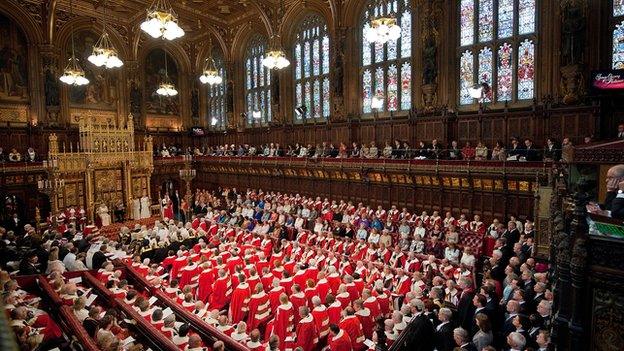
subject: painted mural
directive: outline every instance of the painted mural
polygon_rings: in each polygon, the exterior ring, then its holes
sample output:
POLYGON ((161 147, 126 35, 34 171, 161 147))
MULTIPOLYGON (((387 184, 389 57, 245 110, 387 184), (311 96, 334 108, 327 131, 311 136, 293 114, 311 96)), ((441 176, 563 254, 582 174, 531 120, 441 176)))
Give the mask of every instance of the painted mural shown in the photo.
POLYGON ((17 25, 5 16, 0 15, 0 100, 12 102, 25 102, 29 100, 28 85, 27 40, 17 25))
POLYGON ((178 78, 178 69, 175 61, 171 55, 167 53, 167 70, 165 70, 165 53, 163 49, 154 49, 146 56, 145 69, 145 82, 146 110, 148 114, 169 115, 179 115, 179 109, 180 103, 179 94, 174 97, 162 97, 156 93, 160 83, 164 81, 168 74, 169 81, 175 85, 176 89, 180 89, 178 78))

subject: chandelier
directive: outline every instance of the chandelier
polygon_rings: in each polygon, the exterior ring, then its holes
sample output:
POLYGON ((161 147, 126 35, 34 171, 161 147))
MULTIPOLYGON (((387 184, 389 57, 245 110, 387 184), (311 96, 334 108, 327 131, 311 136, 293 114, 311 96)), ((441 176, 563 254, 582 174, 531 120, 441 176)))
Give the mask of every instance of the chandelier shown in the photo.
POLYGON ((216 68, 215 63, 213 57, 207 59, 202 75, 200 75, 199 79, 202 84, 217 85, 222 84, 223 78, 219 74, 218 70, 216 68))
POLYGON ((174 84, 170 80, 168 74, 167 54, 166 50, 163 50, 164 54, 165 70, 165 76, 163 81, 159 84, 159 88, 155 91, 158 95, 166 97, 172 97, 178 95, 178 91, 176 89, 174 84))
POLYGON ((269 51, 266 55, 262 61, 263 66, 267 67, 269 69, 276 69, 280 70, 289 66, 290 62, 286 57, 285 53, 281 48, 277 48, 269 51))
POLYGON ((178 19, 176 14, 167 0, 155 0, 147 11, 147 17, 143 23, 142 22, 139 28, 154 38, 162 37, 163 39, 172 40, 182 37, 185 33, 183 29, 178 24, 178 19))
POLYGON ((88 58, 88 60, 97 67, 114 68, 122 67, 123 63, 119 58, 117 51, 113 46, 110 40, 107 30, 106 10, 107 0, 104 4, 103 31, 101 36, 92 48, 92 53, 88 58))
MULTIPOLYGON (((72 21, 71 30, 71 42, 72 54, 67 65, 64 70, 63 75, 59 78, 62 83, 75 86, 82 86, 88 84, 89 80, 85 76, 85 71, 81 68, 75 55, 74 34, 73 22, 72 21)), ((71 0, 70 1, 70 17, 73 12, 73 4, 71 0)))
POLYGON ((113 68, 117 68, 123 66, 123 62, 119 59, 117 51, 112 45, 110 41, 108 33, 105 30, 102 35, 96 43, 93 48, 92 54, 87 59, 97 67, 113 68))
POLYGON ((222 84, 223 78, 219 75, 219 71, 217 70, 216 65, 211 53, 212 51, 212 42, 210 39, 208 46, 209 53, 208 54, 208 58, 206 58, 202 74, 200 75, 199 79, 202 84, 209 84, 210 86, 222 84))
MULTIPOLYGON (((371 14, 370 26, 366 30, 365 36, 368 42, 375 43, 384 44, 389 41, 395 41, 401 37, 401 28, 398 26, 396 16, 389 10, 387 15, 383 15, 383 10, 381 10, 378 16, 374 17, 373 14, 374 9, 371 7, 369 10, 371 14)), ((378 8, 381 9, 381 3, 378 8)), ((392 7, 387 5, 389 9, 392 7)))

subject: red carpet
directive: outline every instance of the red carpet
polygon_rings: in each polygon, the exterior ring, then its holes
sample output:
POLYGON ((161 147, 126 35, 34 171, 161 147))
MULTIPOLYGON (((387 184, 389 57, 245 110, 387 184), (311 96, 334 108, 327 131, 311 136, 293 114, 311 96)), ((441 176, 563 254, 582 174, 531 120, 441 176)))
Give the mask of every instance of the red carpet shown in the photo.
POLYGON ((108 226, 100 228, 100 235, 104 236, 112 240, 118 240, 118 236, 119 232, 122 227, 128 227, 131 231, 135 226, 136 224, 140 224, 141 226, 145 225, 149 228, 153 226, 156 220, 161 218, 157 216, 153 216, 145 219, 127 221, 125 222, 113 223, 108 226))

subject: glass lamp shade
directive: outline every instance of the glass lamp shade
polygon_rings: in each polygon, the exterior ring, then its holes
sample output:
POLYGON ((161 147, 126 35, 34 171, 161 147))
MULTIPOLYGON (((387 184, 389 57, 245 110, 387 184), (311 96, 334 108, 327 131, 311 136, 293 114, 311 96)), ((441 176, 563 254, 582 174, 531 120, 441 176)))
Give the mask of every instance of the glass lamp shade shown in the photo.
POLYGON ((272 50, 267 53, 265 57, 262 61, 263 66, 267 67, 269 69, 282 69, 287 67, 290 65, 290 61, 286 57, 285 53, 281 50, 272 50))
POLYGON ((384 101, 384 97, 380 95, 376 96, 374 96, 371 101, 371 108, 379 110, 383 108, 384 101))
POLYGON ((63 83, 69 85, 78 86, 82 86, 88 84, 89 80, 85 76, 84 70, 78 65, 78 61, 75 57, 71 57, 68 64, 64 70, 63 75, 58 79, 63 83))
POLYGON ((367 29, 365 35, 368 42, 374 43, 378 43, 383 44, 391 40, 395 41, 400 38, 401 34, 401 28, 397 24, 396 18, 392 17, 381 17, 372 20, 370 25, 367 29))
POLYGON ((170 97, 177 96, 178 92, 173 84, 164 82, 159 85, 159 87, 156 91, 157 94, 161 96, 170 97))
POLYGON ((107 32, 104 32, 96 44, 93 46, 92 53, 88 58, 91 63, 98 67, 113 68, 117 68, 123 66, 123 62, 119 58, 117 51, 112 45, 107 32))
POLYGON ((170 41, 181 37, 185 35, 184 31, 178 24, 177 17, 170 7, 168 8, 163 4, 157 4, 152 9, 148 10, 147 17, 145 21, 140 26, 141 29, 153 38, 157 38, 161 37, 170 41))
POLYGON ((200 75, 199 79, 202 84, 217 85, 221 84, 223 80, 221 76, 219 76, 218 71, 214 70, 205 70, 201 76, 200 75))

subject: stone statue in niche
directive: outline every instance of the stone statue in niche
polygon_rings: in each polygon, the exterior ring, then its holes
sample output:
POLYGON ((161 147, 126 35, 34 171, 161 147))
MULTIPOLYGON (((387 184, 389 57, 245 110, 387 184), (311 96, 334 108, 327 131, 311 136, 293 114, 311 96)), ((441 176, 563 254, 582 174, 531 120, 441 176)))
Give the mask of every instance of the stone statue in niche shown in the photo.
POLYGON ((234 81, 230 80, 227 82, 226 99, 226 112, 231 113, 235 112, 234 111, 234 100, 233 96, 234 96, 233 86, 233 82, 234 81))
POLYGON ((51 67, 48 67, 45 71, 45 86, 44 84, 46 106, 59 106, 60 101, 59 100, 59 87, 58 80, 51 67))
POLYGON ((130 110, 133 115, 135 119, 140 116, 141 112, 141 103, 142 95, 138 85, 136 81, 132 80, 130 87, 130 110))
POLYGON ((333 92, 335 97, 343 97, 343 90, 344 68, 344 52, 345 30, 344 28, 340 28, 337 32, 336 45, 335 50, 334 73, 334 78, 332 82, 332 86, 333 92))
POLYGON ((424 42, 423 53, 423 84, 432 84, 436 83, 437 75, 437 45, 435 37, 433 34, 428 34, 424 42))
POLYGON ((199 93, 197 89, 193 89, 191 93, 191 115, 192 119, 199 119, 199 93))
POLYGON ((568 1, 564 6, 563 13, 562 36, 562 65, 568 65, 582 62, 583 58, 583 52, 585 48, 585 35, 586 21, 585 10, 584 12, 582 1, 568 1))

